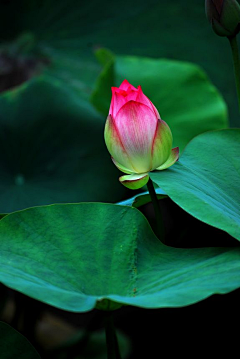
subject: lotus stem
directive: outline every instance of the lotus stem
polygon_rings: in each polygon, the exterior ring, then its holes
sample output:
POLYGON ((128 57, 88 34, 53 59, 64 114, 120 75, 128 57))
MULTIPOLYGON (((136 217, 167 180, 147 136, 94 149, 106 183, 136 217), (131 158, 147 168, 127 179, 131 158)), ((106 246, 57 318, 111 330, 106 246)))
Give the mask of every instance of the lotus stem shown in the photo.
POLYGON ((107 348, 107 358, 110 359, 121 359, 117 337, 114 324, 112 311, 105 311, 105 319, 104 317, 105 327, 106 342, 107 348))
POLYGON ((147 184, 148 190, 153 204, 156 220, 157 234, 162 243, 165 243, 165 232, 164 225, 162 217, 161 208, 160 208, 158 199, 154 188, 153 183, 151 179, 150 178, 147 184))

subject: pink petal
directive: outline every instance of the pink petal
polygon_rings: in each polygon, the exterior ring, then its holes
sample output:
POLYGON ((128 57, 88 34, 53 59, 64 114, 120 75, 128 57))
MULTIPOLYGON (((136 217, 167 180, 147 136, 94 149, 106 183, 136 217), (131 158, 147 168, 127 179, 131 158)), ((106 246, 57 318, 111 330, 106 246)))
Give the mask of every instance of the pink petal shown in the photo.
POLYGON ((142 173, 150 171, 152 166, 152 146, 155 135, 158 120, 154 112, 149 107, 144 104, 132 101, 129 101, 120 109, 115 118, 114 123, 118 132, 118 135, 134 168, 134 173, 142 173))
POLYGON ((138 90, 133 86, 125 79, 119 87, 119 89, 126 91, 131 90, 136 90, 134 91, 138 90))
POLYGON ((120 93, 118 93, 118 88, 116 92, 116 88, 112 88, 112 98, 110 106, 109 115, 111 115, 114 119, 116 116, 116 115, 122 106, 128 101, 126 96, 124 96, 120 93))
POLYGON ((135 90, 131 90, 129 91, 128 92, 126 97, 127 101, 127 102, 132 101, 137 101, 136 98, 137 100, 138 92, 135 90))
POLYGON ((159 120, 160 118, 160 116, 157 109, 156 108, 153 104, 143 92, 140 85, 139 87, 138 85, 138 94, 136 100, 136 101, 146 105, 151 109, 153 110, 156 115, 159 120))

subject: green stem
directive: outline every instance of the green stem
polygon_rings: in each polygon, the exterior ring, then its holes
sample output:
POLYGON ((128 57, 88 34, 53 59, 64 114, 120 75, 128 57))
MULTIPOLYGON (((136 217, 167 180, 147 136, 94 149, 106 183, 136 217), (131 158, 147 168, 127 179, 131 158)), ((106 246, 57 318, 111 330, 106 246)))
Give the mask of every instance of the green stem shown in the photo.
POLYGON ((232 52, 233 63, 234 65, 234 70, 236 86, 238 99, 239 110, 240 112, 240 63, 238 45, 236 36, 232 36, 234 37, 228 37, 228 41, 229 40, 232 52))
POLYGON ((106 340, 107 350, 107 358, 110 359, 121 359, 116 333, 114 324, 113 320, 113 316, 112 311, 105 311, 105 319, 104 317, 105 327, 106 340))
POLYGON ((162 219, 162 215, 157 196, 151 179, 150 178, 147 184, 147 185, 149 193, 150 194, 154 209, 156 219, 157 231, 159 238, 164 244, 165 242, 165 233, 164 224, 162 219))

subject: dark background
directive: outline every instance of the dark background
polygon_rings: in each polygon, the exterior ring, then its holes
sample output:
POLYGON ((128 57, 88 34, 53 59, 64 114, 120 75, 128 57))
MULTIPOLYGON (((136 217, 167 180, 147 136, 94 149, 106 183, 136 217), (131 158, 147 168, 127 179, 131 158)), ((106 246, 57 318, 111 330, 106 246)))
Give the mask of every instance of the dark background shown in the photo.
POLYGON ((123 1, 119 2, 105 0, 79 1, 74 0, 22 1, 2 0, 0 16, 0 41, 14 40, 22 31, 34 34, 35 41, 43 46, 51 47, 53 51, 61 56, 71 56, 78 60, 78 76, 86 77, 86 72, 92 72, 88 79, 90 83, 94 78, 94 70, 96 63, 92 53, 95 47, 105 47, 117 54, 121 54, 176 59, 195 63, 201 66, 207 73, 209 77, 223 95, 228 105, 231 125, 238 126, 237 109, 237 102, 235 93, 231 54, 227 39, 216 36, 205 16, 204 1, 176 0, 123 1))

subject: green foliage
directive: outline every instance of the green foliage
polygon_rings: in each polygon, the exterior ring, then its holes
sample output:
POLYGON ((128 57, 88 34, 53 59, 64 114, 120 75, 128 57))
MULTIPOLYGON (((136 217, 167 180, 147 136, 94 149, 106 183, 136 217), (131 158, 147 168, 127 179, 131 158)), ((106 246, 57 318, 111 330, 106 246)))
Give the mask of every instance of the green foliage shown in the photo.
POLYGON ((204 13, 204 3, 198 2, 192 5, 192 0, 185 0, 184 4, 178 0, 152 0, 148 2, 142 0, 121 2, 121 11, 119 11, 119 3, 107 0, 103 3, 96 0, 89 1, 65 0, 20 0, 16 1, 2 1, 0 7, 0 41, 13 40, 25 31, 32 33, 35 39, 35 47, 38 53, 46 54, 52 64, 58 63, 57 70, 53 75, 64 79, 67 84, 71 83, 78 88, 84 88, 84 92, 91 90, 91 84, 95 79, 99 69, 94 60, 92 53, 95 48, 106 47, 118 54, 127 54, 135 56, 147 56, 155 58, 167 58, 196 63, 205 69, 213 82, 221 91, 227 101, 232 125, 238 125, 238 113, 231 56, 227 41, 221 38, 217 38, 211 29, 204 13), (83 85, 86 80, 89 86, 83 85))
POLYGON ((165 246, 156 238, 143 215, 136 208, 99 203, 86 203, 84 204, 68 204, 37 207, 9 214, 0 221, 0 280, 6 285, 34 298, 59 308, 75 312, 89 311, 97 305, 101 308, 101 302, 107 299, 114 303, 127 304, 146 308, 177 307, 194 303, 216 293, 228 293, 240 286, 240 248, 214 248, 180 249, 165 246))
POLYGON ((22 335, 14 329, 7 324, 0 321, 0 341, 1 355, 1 359, 11 359, 15 358, 20 359, 40 359, 40 356, 28 340, 22 335))
POLYGON ((0 125, 1 151, 0 168, 1 182, 0 189, 0 212, 6 213, 32 206, 55 203, 86 201, 116 201, 121 199, 126 191, 118 181, 118 171, 112 163, 104 142, 103 136, 104 122, 86 101, 80 98, 68 87, 63 87, 60 82, 44 75, 35 78, 14 90, 3 93, 0 97, 0 125))
POLYGON ((202 132, 219 129, 227 127, 227 113, 226 106, 221 96, 209 81, 201 69, 195 65, 188 63, 170 60, 160 59, 160 60, 145 58, 124 56, 119 56, 115 58, 115 77, 112 73, 113 59, 106 64, 96 83, 96 87, 91 98, 92 102, 98 110, 106 115, 108 113, 111 97, 110 86, 119 85, 125 78, 136 87, 141 84, 143 91, 156 106, 162 119, 168 123, 172 131, 174 142, 173 146, 179 146, 181 151, 191 139, 202 132))
MULTIPOLYGON (((100 49, 96 52, 99 62, 105 66, 97 81, 97 85, 93 93, 94 103, 105 117, 100 117, 93 111, 88 102, 100 68, 93 56, 93 50, 103 45, 108 46, 119 53, 124 52, 125 40, 129 45, 136 36, 133 31, 129 31, 133 24, 130 14, 140 23, 147 21, 145 10, 152 12, 149 16, 156 16, 156 9, 149 10, 146 3, 124 4, 126 12, 115 12, 118 5, 112 4, 98 17, 99 2, 95 1, 91 5, 97 12, 91 12, 87 1, 80 4, 75 0, 68 2, 51 0, 47 1, 21 1, 17 4, 7 3, 2 5, 0 15, 2 31, 1 48, 12 56, 14 61, 21 63, 27 58, 40 62, 33 73, 37 77, 19 88, 0 95, 0 132, 4 157, 0 162, 0 172, 2 180, 0 197, 1 205, 0 211, 9 212, 32 206, 59 202, 102 201, 116 202, 125 197, 127 192, 118 182, 118 172, 114 167, 105 148, 102 136, 104 124, 109 107, 111 94, 110 87, 114 82, 118 85, 126 77, 136 85, 141 84, 144 91, 157 106, 163 119, 169 123, 174 136, 174 145, 183 148, 190 139, 200 133, 208 130, 227 127, 226 105, 200 69, 196 66, 183 62, 143 58, 114 56, 111 51, 100 49), (50 133, 39 148, 36 148, 38 142, 42 141, 43 131, 50 133), (5 21, 11 17, 15 27, 6 25, 5 21), (39 83, 48 81, 47 87, 39 83), (35 141, 39 130, 41 136, 35 141), (70 137, 74 140, 70 148, 70 137), (113 34, 117 35, 118 42, 113 34), (90 144, 94 147, 91 151, 90 144)), ((146 34, 145 29, 141 36, 142 54, 159 57, 162 53, 160 49, 152 39, 152 30, 146 34)), ((135 48, 128 46, 130 53, 139 53, 137 44, 135 48)), ((162 13, 163 5, 153 4, 162 13)), ((154 22, 156 31, 161 22, 154 22)), ((174 7, 181 12, 177 2, 174 7)))
POLYGON ((203 134, 192 140, 186 148, 178 163, 165 171, 153 172, 150 175, 151 179, 166 192, 171 199, 186 211, 203 222, 224 230, 234 237, 240 240, 240 206, 239 202, 240 194, 240 160, 239 156, 240 148, 240 129, 229 129, 227 130, 215 131, 203 134))

